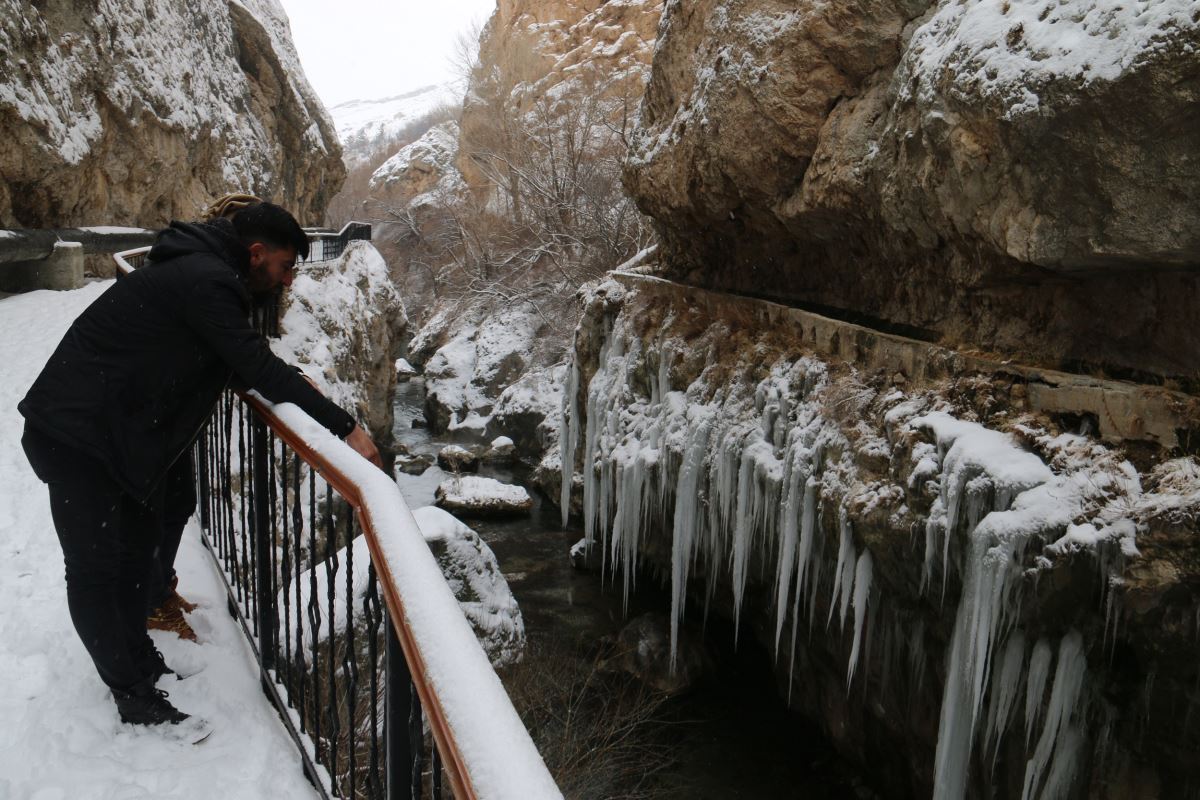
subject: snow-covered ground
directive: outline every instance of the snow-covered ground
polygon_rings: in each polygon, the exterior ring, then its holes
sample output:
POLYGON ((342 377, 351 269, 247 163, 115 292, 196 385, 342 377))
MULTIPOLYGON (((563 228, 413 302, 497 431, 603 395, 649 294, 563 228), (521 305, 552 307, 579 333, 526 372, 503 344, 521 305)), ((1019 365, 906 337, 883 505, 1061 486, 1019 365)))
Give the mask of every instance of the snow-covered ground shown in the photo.
POLYGON ((181 682, 168 678, 160 683, 180 709, 212 721, 216 731, 202 745, 171 743, 155 732, 120 724, 116 708, 73 630, 66 606, 62 556, 51 523, 46 490, 29 468, 19 444, 24 422, 15 409, 73 318, 111 284, 102 281, 71 292, 42 291, 0 299, 0 511, 0 720, 0 798, 60 799, 219 798, 314 797, 292 743, 259 688, 257 670, 241 634, 226 611, 224 593, 194 523, 186 530, 177 563, 182 592, 201 607, 189 618, 202 643, 189 644, 168 633, 154 636, 168 663, 202 671, 181 682))

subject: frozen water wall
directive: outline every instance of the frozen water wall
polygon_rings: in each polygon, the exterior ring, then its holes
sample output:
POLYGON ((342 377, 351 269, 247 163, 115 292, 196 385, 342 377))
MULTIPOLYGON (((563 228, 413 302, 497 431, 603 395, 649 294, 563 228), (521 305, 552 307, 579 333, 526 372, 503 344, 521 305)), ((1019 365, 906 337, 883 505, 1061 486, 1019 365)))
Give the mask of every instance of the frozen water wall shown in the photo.
POLYGON ((918 798, 1127 796, 1133 772, 1153 773, 1159 785, 1200 786, 1200 775, 1185 752, 1200 745, 1200 732, 1180 715, 1196 706, 1197 569, 1180 567, 1167 583, 1145 576, 1164 539, 1197 547, 1186 517, 1200 506, 1200 471, 1194 458, 1148 458, 1135 467, 1123 452, 1023 410, 1011 378, 977 375, 921 382, 807 349, 804 326, 762 325, 753 302, 629 276, 595 285, 587 293, 563 400, 563 506, 580 491, 587 542, 606 576, 627 599, 639 580, 659 579, 669 586, 673 644, 682 625, 699 625, 713 612, 731 618, 738 638, 754 636, 773 653, 779 685, 789 703, 820 722, 839 748, 918 798), (1175 617, 1187 622, 1148 637, 1140 622, 1175 617))

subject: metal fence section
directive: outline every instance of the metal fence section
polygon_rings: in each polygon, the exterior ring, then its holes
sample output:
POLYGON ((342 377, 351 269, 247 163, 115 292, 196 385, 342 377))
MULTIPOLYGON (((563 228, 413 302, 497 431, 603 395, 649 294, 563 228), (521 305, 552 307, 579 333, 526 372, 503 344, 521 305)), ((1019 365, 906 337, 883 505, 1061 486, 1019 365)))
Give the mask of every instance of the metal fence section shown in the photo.
POLYGON ((310 255, 306 262, 319 262, 333 260, 340 257, 350 241, 361 240, 370 241, 372 236, 372 226, 367 223, 353 221, 346 224, 339 232, 308 230, 310 245, 310 255))
POLYGON ((430 744, 423 731, 421 708, 402 652, 397 659, 394 632, 379 590, 378 576, 360 537, 362 532, 349 503, 236 396, 227 392, 195 450, 200 520, 205 542, 223 570, 232 614, 240 620, 261 665, 263 688, 279 708, 301 752, 306 772, 323 796, 349 798, 421 798, 425 785, 442 782, 429 756, 430 744))

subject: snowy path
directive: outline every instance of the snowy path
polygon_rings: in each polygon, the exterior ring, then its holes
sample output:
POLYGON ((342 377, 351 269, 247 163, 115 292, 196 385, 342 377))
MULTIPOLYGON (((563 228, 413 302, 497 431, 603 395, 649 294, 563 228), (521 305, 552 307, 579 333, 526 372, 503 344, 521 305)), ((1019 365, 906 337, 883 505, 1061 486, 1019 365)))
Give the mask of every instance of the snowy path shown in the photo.
POLYGON ((304 778, 297 753, 258 685, 256 667, 239 630, 226 612, 223 591, 193 522, 185 534, 177 562, 182 592, 202 607, 190 619, 203 643, 198 646, 161 633, 154 636, 168 663, 204 669, 181 683, 168 678, 160 683, 178 707, 214 722, 215 733, 199 747, 167 742, 152 731, 138 731, 119 722, 115 707, 71 627, 66 605, 62 558, 50 521, 46 490, 29 469, 19 442, 24 422, 15 408, 73 318, 111 284, 103 281, 72 292, 37 292, 0 299, 0 721, 0 798, 15 800, 182 798, 300 798, 316 796, 304 778))

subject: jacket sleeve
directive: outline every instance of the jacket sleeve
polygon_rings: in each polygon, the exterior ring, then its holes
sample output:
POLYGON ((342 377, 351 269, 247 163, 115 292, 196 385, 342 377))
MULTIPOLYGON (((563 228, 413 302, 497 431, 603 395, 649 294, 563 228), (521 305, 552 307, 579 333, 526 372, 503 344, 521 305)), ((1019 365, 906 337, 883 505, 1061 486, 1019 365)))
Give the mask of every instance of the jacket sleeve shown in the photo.
POLYGON ((273 403, 293 402, 338 437, 344 438, 357 426, 354 418, 315 389, 293 368, 272 353, 265 339, 250 325, 235 287, 216 279, 198 281, 193 287, 191 296, 185 306, 188 325, 204 340, 233 371, 237 381, 255 390, 273 403))

